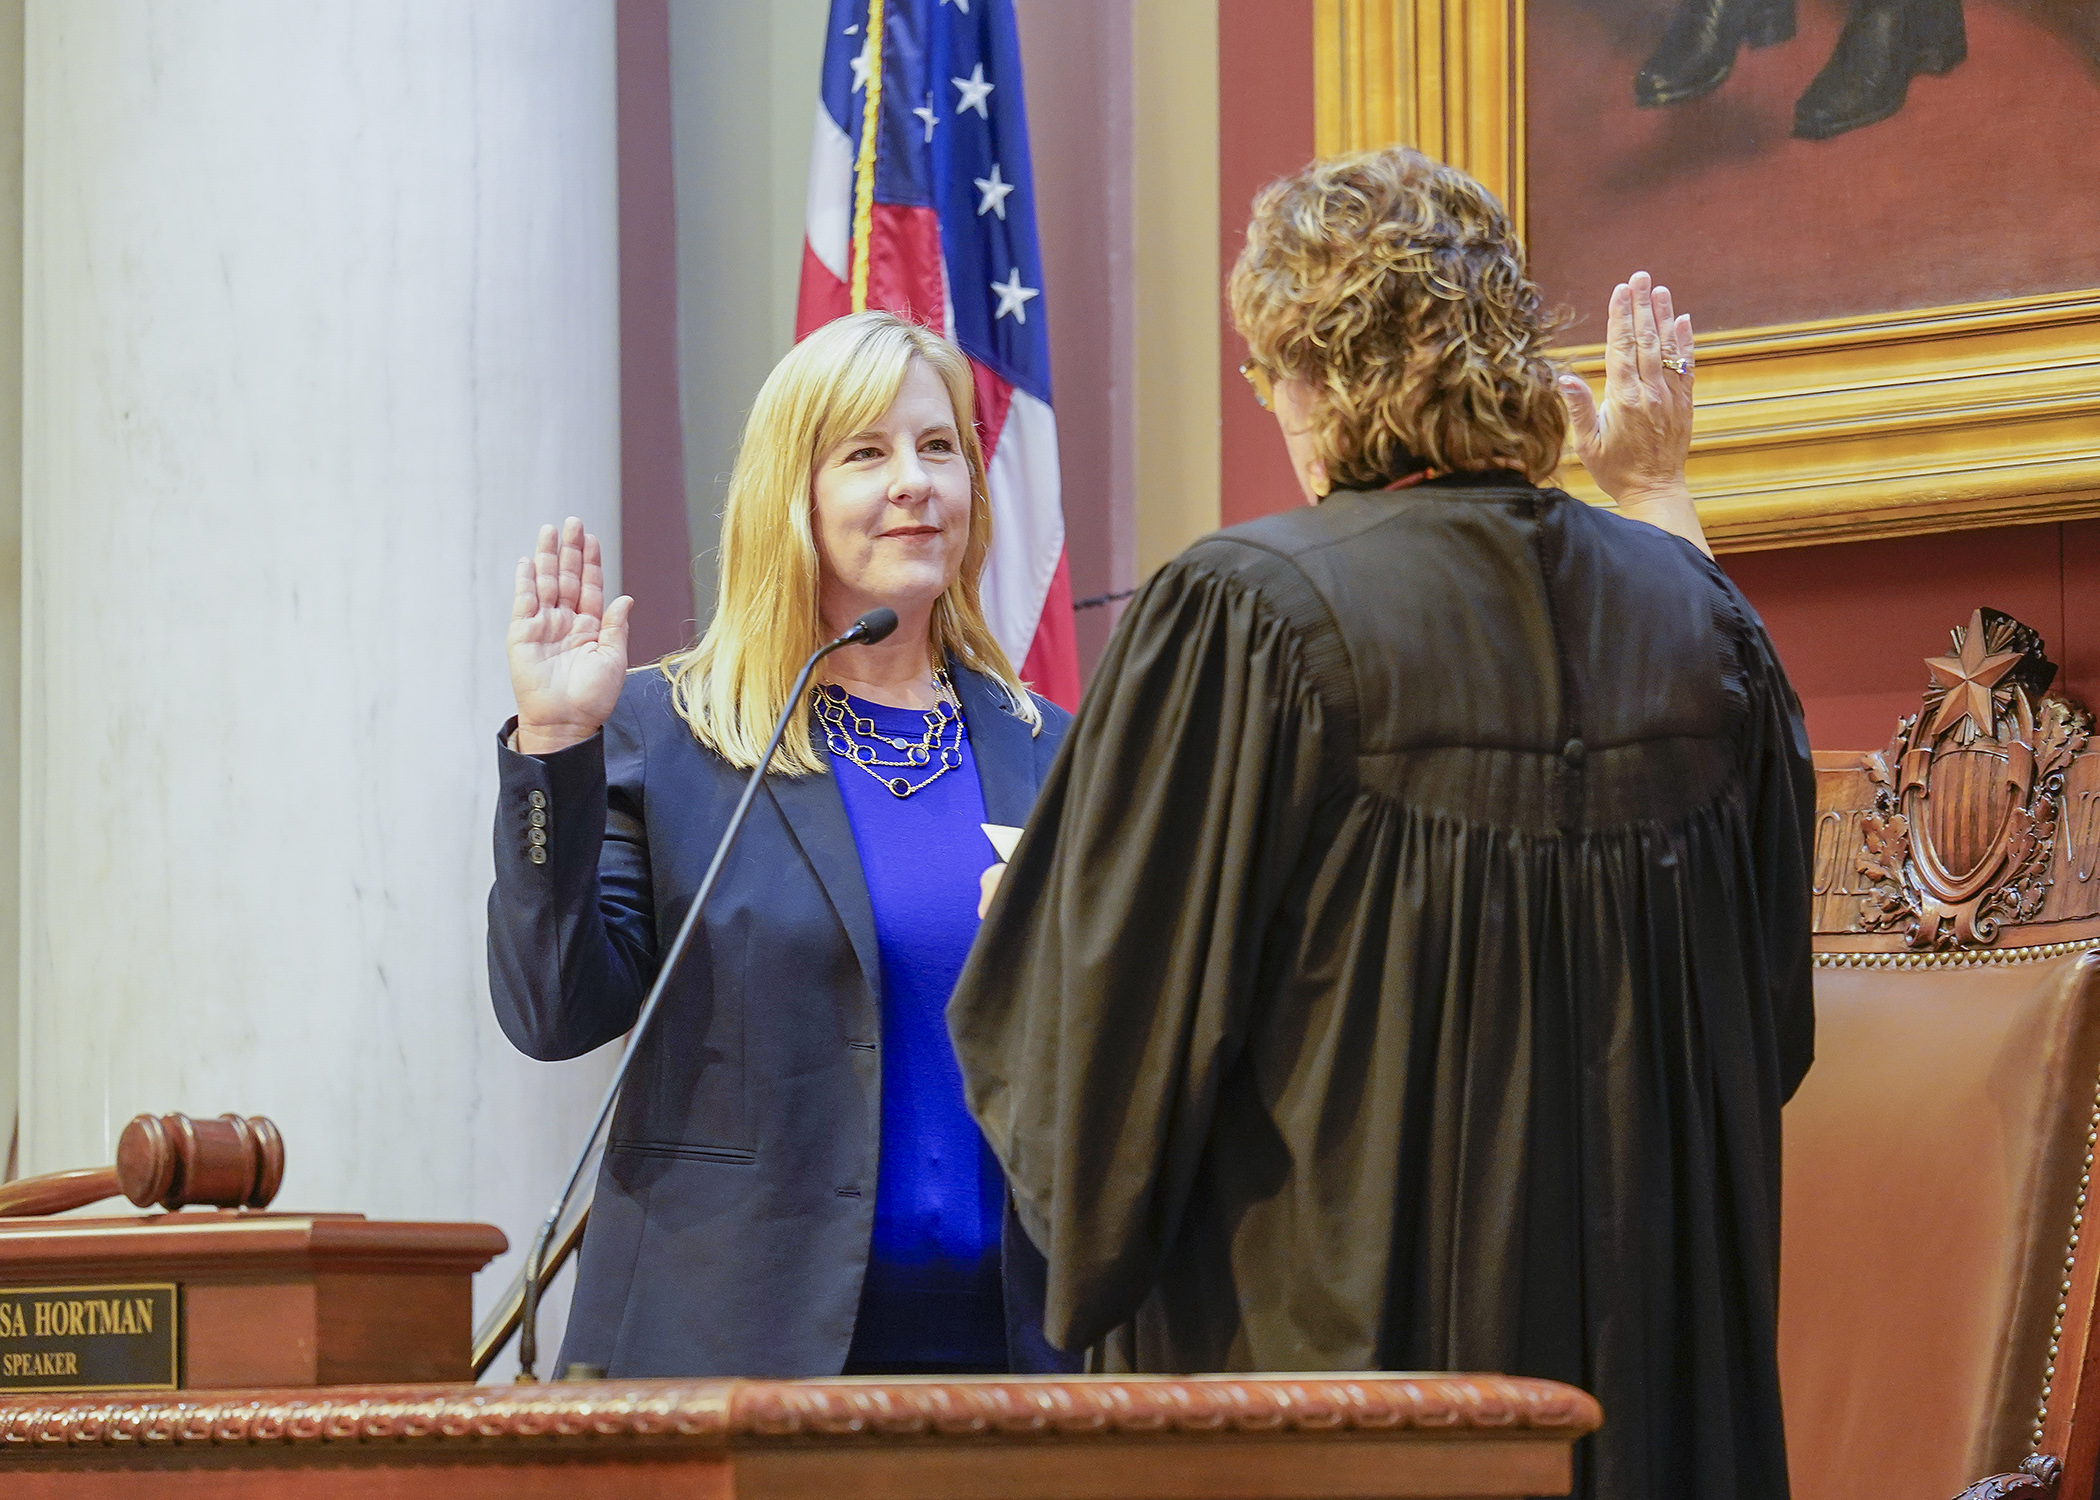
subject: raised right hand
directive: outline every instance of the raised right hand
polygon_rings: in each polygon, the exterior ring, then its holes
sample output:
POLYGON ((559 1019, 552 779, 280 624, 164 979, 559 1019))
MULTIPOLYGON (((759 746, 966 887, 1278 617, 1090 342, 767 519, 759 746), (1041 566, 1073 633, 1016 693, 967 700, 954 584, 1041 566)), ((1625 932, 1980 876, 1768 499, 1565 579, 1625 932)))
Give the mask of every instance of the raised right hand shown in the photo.
POLYGON ((584 532, 581 521, 571 516, 558 531, 551 525, 541 527, 534 557, 519 559, 513 610, 507 638, 508 659, 519 719, 515 747, 526 754, 546 754, 580 742, 597 733, 617 702, 627 666, 628 623, 633 601, 624 594, 606 608, 600 540, 584 532))
POLYGON ((1593 478, 1626 517, 1643 520, 1683 537, 1711 555, 1685 475, 1693 422, 1694 340, 1690 317, 1676 313, 1669 289, 1655 285, 1647 272, 1637 272, 1613 291, 1608 310, 1604 398, 1600 404, 1582 379, 1568 374, 1558 384, 1569 411, 1571 444, 1593 478), (1684 363, 1680 371, 1666 361, 1684 363))

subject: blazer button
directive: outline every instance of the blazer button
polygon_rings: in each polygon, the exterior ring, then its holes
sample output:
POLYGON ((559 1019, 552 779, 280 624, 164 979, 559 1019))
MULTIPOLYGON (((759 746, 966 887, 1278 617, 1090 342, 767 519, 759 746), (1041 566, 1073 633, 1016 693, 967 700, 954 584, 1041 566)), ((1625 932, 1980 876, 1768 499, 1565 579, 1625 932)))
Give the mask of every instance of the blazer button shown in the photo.
POLYGON ((530 861, 537 865, 547 863, 547 853, 544 847, 535 844, 529 851, 530 861))
POLYGON ((530 843, 535 847, 544 845, 547 841, 547 834, 543 828, 536 827, 529 830, 528 838, 530 843))
POLYGON ((548 800, 545 793, 538 789, 532 789, 528 795, 528 802, 533 809, 545 809, 548 805, 548 800))
POLYGON ((547 815, 544 809, 536 807, 528 813, 528 820, 530 825, 535 828, 544 828, 547 823, 547 815))

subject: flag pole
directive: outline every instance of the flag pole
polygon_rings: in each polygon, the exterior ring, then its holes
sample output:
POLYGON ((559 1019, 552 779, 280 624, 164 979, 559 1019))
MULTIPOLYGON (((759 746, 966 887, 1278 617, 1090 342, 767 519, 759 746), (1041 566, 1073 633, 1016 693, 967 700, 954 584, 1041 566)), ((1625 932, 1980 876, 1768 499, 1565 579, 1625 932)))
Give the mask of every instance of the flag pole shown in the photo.
POLYGON ((868 247, 871 234, 877 139, 880 127, 883 74, 885 0, 869 0, 866 45, 873 62, 868 70, 861 134, 856 163, 855 197, 852 233, 851 306, 854 313, 867 310, 868 247))

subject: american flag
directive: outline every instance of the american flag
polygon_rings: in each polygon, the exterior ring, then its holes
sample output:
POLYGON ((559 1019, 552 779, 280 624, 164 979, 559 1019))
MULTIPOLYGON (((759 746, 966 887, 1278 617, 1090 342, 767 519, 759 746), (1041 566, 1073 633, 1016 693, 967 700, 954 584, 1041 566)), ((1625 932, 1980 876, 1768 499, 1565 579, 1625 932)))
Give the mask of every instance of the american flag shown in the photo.
POLYGON ((995 536, 982 583, 986 617, 1002 647, 1038 692, 1068 708, 1076 708, 1080 684, 1064 533, 1048 343, 1018 39, 1012 0, 832 0, 812 158, 796 337, 854 309, 890 309, 947 334, 972 358, 995 536))

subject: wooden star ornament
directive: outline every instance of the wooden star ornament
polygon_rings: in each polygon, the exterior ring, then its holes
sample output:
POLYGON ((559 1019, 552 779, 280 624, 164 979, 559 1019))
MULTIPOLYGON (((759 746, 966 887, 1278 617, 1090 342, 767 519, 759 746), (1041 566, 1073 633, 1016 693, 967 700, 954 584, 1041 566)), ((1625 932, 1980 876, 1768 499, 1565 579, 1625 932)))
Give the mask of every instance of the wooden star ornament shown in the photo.
POLYGON ((2023 659, 2022 651, 1991 652, 1986 649, 1983 610, 1977 609, 1964 632, 1956 655, 1927 659, 1927 665, 1944 694, 1928 734, 1935 740, 1968 719, 1975 734, 1991 734, 1995 720, 1994 698, 2001 680, 2023 659))

